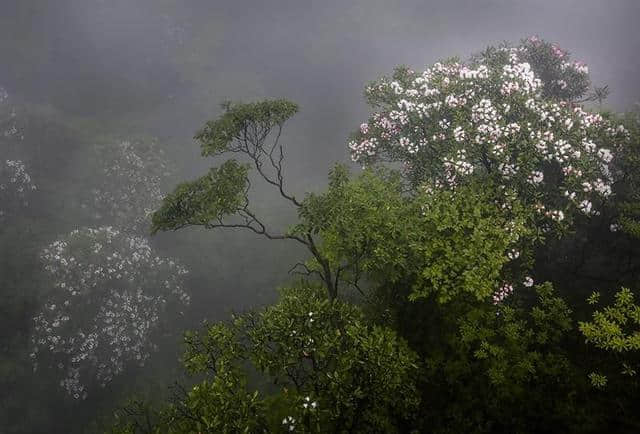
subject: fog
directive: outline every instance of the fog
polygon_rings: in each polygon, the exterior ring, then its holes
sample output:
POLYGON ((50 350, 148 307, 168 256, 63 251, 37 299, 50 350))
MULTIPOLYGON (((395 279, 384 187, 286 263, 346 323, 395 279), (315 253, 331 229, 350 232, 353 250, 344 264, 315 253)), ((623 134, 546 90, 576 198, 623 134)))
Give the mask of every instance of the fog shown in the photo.
MULTIPOLYGON (((198 129, 221 113, 220 103, 226 100, 245 101, 284 97, 300 104, 300 112, 287 123, 281 141, 286 145, 285 184, 298 197, 325 188, 328 170, 337 162, 348 163, 347 137, 370 113, 362 94, 365 85, 403 64, 420 70, 448 56, 466 58, 490 45, 535 35, 558 44, 588 64, 593 84, 609 86, 611 93, 604 105, 614 111, 630 110, 640 99, 640 33, 637 26, 640 4, 637 0, 451 0, 367 1, 127 0, 0 0, 0 84, 22 117, 25 139, 19 144, 0 148, 0 161, 16 157, 25 160, 37 189, 29 208, 21 209, 0 231, 2 347, 4 367, 0 409, 0 432, 80 432, 97 429, 92 421, 105 415, 131 391, 122 379, 113 382, 104 395, 95 394, 82 402, 64 401, 64 393, 43 383, 30 366, 15 367, 10 363, 27 363, 21 352, 31 332, 31 317, 37 312, 47 285, 38 255, 42 248, 74 229, 94 225, 84 206, 100 160, 91 153, 93 144, 154 136, 175 173, 161 182, 164 193, 170 191, 177 182, 196 178, 223 160, 201 158, 199 146, 192 138, 198 129)), ((291 278, 288 271, 305 253, 288 241, 269 241, 245 232, 189 229, 155 235, 150 241, 159 254, 179 260, 189 271, 184 284, 192 298, 164 347, 144 375, 138 370, 123 378, 154 379, 164 391, 165 372, 173 372, 180 349, 177 343, 184 328, 226 318, 233 311, 259 306, 276 298, 276 288, 291 278)), ((267 221, 280 232, 295 221, 295 211, 272 190, 258 184, 252 198, 267 221)))

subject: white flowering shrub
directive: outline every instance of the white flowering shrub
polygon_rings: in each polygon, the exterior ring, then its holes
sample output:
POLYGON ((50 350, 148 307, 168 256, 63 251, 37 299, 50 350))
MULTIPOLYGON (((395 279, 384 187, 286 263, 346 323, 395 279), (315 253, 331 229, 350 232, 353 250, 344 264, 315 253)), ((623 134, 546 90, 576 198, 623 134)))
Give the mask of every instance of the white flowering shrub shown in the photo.
POLYGON ((365 88, 368 101, 377 109, 355 134, 349 144, 353 160, 365 165, 381 161, 403 162, 409 180, 415 187, 452 189, 472 177, 488 177, 497 184, 504 197, 498 200, 508 209, 510 198, 516 198, 532 208, 544 220, 561 221, 577 212, 590 215, 598 212, 598 206, 612 194, 612 160, 628 138, 628 131, 600 114, 591 112, 575 101, 589 89, 588 68, 582 63, 570 61, 568 53, 558 47, 533 37, 514 47, 491 48, 465 63, 454 59, 436 64, 420 73, 403 67, 397 69, 391 78, 383 78, 365 88))
POLYGON ((161 191, 161 180, 169 174, 168 165, 161 150, 156 145, 155 141, 144 142, 140 141, 123 141, 118 143, 114 151, 112 146, 102 148, 97 151, 103 167, 99 185, 92 192, 92 207, 95 211, 95 217, 103 219, 116 226, 145 232, 149 223, 150 214, 159 206, 164 196, 161 191))
POLYGON ((23 140, 23 135, 18 125, 16 111, 14 107, 9 106, 9 95, 5 88, 0 86, 0 139, 14 139, 23 140))
POLYGON ((76 230, 44 249, 41 255, 52 289, 39 313, 34 318, 34 327, 32 336, 34 368, 40 363, 50 364, 61 371, 60 385, 76 399, 86 397, 90 386, 97 383, 104 387, 129 364, 143 365, 155 348, 154 337, 163 315, 176 311, 190 302, 184 287, 183 276, 187 273, 186 269, 172 260, 156 256, 146 239, 125 233, 111 227, 102 227, 95 229, 87 228, 76 230))
POLYGON ((16 207, 28 205, 28 194, 37 188, 26 168, 24 162, 18 159, 9 158, 9 146, 12 141, 21 141, 23 137, 17 123, 15 109, 9 107, 8 102, 9 96, 7 92, 4 88, 0 87, 0 221, 16 207))
POLYGON ((22 161, 18 160, 12 160, 8 159, 0 162, 0 219, 7 215, 11 208, 17 205, 28 206, 28 195, 31 191, 36 190, 36 186, 33 182, 22 161))

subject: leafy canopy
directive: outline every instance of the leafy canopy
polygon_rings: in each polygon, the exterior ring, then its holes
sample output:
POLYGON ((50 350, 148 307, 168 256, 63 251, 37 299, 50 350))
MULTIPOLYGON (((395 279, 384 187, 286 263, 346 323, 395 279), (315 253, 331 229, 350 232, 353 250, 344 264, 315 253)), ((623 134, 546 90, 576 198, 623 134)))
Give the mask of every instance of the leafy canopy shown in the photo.
POLYGON ((246 205, 246 195, 248 184, 247 173, 248 167, 239 163, 235 160, 228 160, 219 167, 210 169, 208 174, 194 181, 180 184, 173 193, 165 197, 161 207, 154 214, 152 220, 152 229, 154 233, 160 230, 176 230, 189 225, 207 225, 221 221, 223 217, 237 213, 246 205))
MULTIPOLYGON (((217 323, 207 327, 201 332, 190 332, 184 337, 187 348, 184 357, 184 365, 190 373, 204 375, 205 379, 175 398, 175 403, 156 415, 155 432, 273 432, 295 430, 299 432, 397 432, 398 424, 411 422, 419 401, 416 387, 417 357, 391 329, 367 324, 359 308, 338 300, 330 300, 320 288, 302 286, 282 289, 280 301, 261 312, 236 316, 230 324, 217 323), (260 382, 273 383, 265 392, 249 391, 247 366, 252 366, 260 375, 260 382)), ((131 432, 142 424, 138 421, 125 418, 119 428, 122 432, 131 432)))
POLYGON ((247 146, 264 140, 273 127, 282 128, 283 124, 298 111, 298 105, 283 99, 268 100, 252 103, 243 103, 233 104, 229 102, 222 103, 224 114, 216 120, 207 122, 205 127, 194 137, 201 142, 202 156, 213 156, 228 152, 240 152, 243 146, 247 146))

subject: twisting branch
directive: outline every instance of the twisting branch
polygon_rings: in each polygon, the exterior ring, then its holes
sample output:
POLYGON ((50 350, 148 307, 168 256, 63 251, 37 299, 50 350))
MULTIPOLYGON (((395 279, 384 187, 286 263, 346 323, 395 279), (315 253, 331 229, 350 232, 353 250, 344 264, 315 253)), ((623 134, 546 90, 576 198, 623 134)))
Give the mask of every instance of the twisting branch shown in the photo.
POLYGON ((284 154, 283 148, 279 141, 281 136, 283 124, 278 124, 278 131, 273 143, 268 151, 264 148, 264 143, 271 129, 265 127, 260 135, 256 130, 252 134, 245 128, 241 136, 236 138, 239 141, 244 145, 243 150, 246 154, 253 162, 256 169, 263 179, 268 183, 278 188, 281 196, 291 202, 297 207, 303 205, 295 197, 285 191, 284 186, 283 166, 284 154), (263 165, 262 156, 268 159, 276 173, 274 179, 264 170, 263 165), (273 154, 277 148, 279 152, 279 156, 277 161, 274 159, 273 154))
POLYGON ((309 276, 313 274, 317 274, 318 276, 322 277, 322 274, 317 270, 310 269, 306 264, 299 262, 289 269, 288 273, 291 274, 299 274, 309 276), (303 267, 304 271, 299 271, 295 270, 299 267, 303 267))
POLYGON ((274 234, 267 232, 265 225, 261 222, 247 209, 238 210, 238 215, 243 218, 243 223, 224 223, 222 219, 218 219, 214 222, 209 222, 203 225, 201 225, 208 229, 224 228, 237 229, 247 229, 259 235, 265 236, 267 238, 273 240, 283 240, 287 239, 294 240, 301 243, 306 246, 307 242, 303 239, 295 235, 283 234, 274 234), (254 223, 258 226, 256 227, 253 223, 254 223))
MULTIPOLYGON (((293 233, 274 233, 249 207, 249 192, 252 187, 247 175, 248 167, 235 160, 229 160, 217 168, 212 168, 208 174, 195 181, 181 184, 173 194, 166 197, 162 207, 153 216, 153 232, 160 230, 175 230, 189 226, 203 226, 209 229, 222 228, 249 230, 268 239, 290 239, 304 245, 311 253, 320 266, 318 271, 305 268, 307 275, 317 274, 326 285, 330 299, 336 299, 343 269, 338 269, 334 276, 333 266, 316 246, 311 230, 293 233), (232 216, 237 220, 228 222, 224 220, 232 216)), ((298 208, 303 208, 303 202, 296 199, 294 195, 286 191, 284 184, 284 150, 281 139, 284 122, 297 112, 297 105, 284 100, 269 100, 250 104, 223 104, 225 112, 218 120, 208 122, 195 138, 201 142, 203 155, 214 156, 228 152, 245 155, 264 181, 277 188, 281 196, 298 208), (267 144, 270 134, 274 133, 273 142, 267 144)), ((296 267, 289 271, 295 272, 296 267)))
MULTIPOLYGON (((278 169, 278 165, 276 165, 273 159, 273 154, 275 150, 277 145, 279 144, 279 140, 282 132, 283 125, 279 123, 278 128, 278 132, 272 145, 268 154, 269 157, 273 167, 277 170, 278 169)), ((282 147, 283 146, 279 145, 280 153, 281 156, 282 154, 282 147)))

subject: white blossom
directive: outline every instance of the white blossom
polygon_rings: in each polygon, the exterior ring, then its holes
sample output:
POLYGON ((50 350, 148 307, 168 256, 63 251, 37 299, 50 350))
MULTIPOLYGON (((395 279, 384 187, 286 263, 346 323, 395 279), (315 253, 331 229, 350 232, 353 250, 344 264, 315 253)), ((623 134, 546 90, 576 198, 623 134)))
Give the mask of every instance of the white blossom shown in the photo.
POLYGON ((54 242, 42 251, 41 257, 51 285, 51 289, 34 321, 32 338, 34 369, 40 360, 53 361, 62 374, 61 386, 75 398, 85 398, 90 385, 95 382, 104 386, 131 364, 143 365, 154 348, 153 335, 169 306, 177 309, 189 303, 189 297, 184 288, 183 277, 188 271, 174 260, 156 256, 146 239, 130 235, 112 227, 78 229, 54 242), (86 248, 93 245, 101 248, 86 248))

